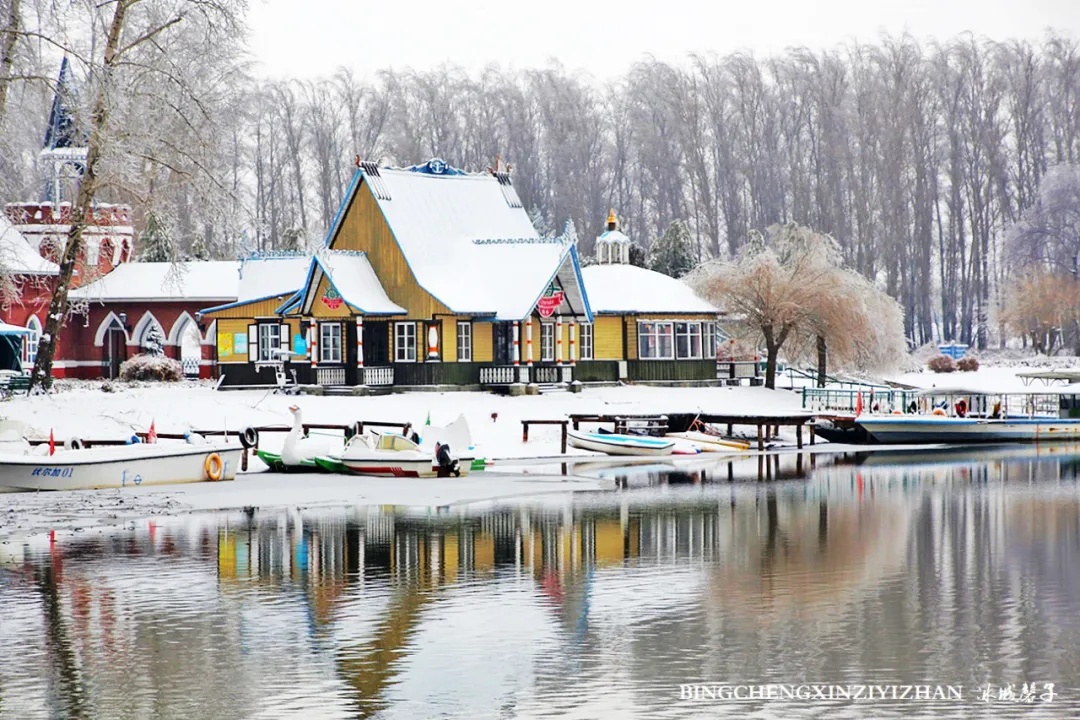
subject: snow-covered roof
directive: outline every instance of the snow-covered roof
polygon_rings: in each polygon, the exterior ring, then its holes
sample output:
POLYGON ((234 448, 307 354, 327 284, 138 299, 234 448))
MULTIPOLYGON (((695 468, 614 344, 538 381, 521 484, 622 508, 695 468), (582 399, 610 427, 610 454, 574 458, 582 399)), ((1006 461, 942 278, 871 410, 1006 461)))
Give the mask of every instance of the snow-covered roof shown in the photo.
POLYGON ((576 259, 570 243, 561 238, 539 238, 506 174, 467 174, 449 167, 436 160, 408 169, 378 168, 365 163, 361 172, 420 286, 452 311, 467 314, 490 315, 509 320, 526 318, 558 272, 567 292, 568 312, 586 314, 585 300, 576 292, 576 259))
POLYGON ((242 260, 240 264, 238 291, 235 297, 237 302, 242 303, 254 300, 293 294, 303 287, 304 279, 309 268, 311 259, 311 255, 255 257, 242 260))
POLYGON ((317 302, 316 292, 324 274, 328 276, 332 287, 344 302, 363 314, 405 314, 406 310, 392 302, 387 295, 364 253, 333 251, 324 251, 312 257, 305 287, 308 292, 300 303, 304 313, 308 314, 313 303, 317 302))
POLYGON ((594 313, 618 314, 631 313, 716 313, 717 309, 699 296, 687 285, 679 280, 657 272, 636 266, 623 264, 604 264, 589 266, 581 269, 590 305, 594 313))
POLYGON ((0 336, 23 335, 29 335, 31 331, 26 328, 10 324, 0 321, 0 336))
POLYGON ((631 242, 627 235, 616 229, 617 230, 608 230, 598 236, 597 241, 602 241, 624 244, 631 242))
POLYGON ((109 273, 94 281, 74 290, 70 294, 71 298, 105 302, 130 301, 227 301, 237 298, 237 273, 240 263, 233 261, 193 261, 180 263, 160 262, 131 262, 120 264, 109 273))
POLYGON ((34 275, 56 275, 60 272, 58 265, 44 258, 36 251, 30 245, 20 232, 13 227, 3 212, 0 212, 0 270, 11 274, 34 275))

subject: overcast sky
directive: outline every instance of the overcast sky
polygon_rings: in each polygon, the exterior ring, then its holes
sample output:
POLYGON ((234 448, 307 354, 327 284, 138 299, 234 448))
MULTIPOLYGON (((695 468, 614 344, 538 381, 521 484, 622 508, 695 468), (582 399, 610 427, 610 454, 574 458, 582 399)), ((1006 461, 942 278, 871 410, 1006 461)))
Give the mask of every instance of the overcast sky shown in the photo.
POLYGON ((1020 37, 1038 39, 1049 26, 1080 38, 1080 0, 699 0, 540 0, 536 2, 459 0, 251 0, 251 50, 268 76, 309 78, 332 74, 340 65, 351 66, 360 76, 384 67, 427 69, 448 61, 475 70, 493 62, 513 68, 539 67, 555 57, 571 69, 582 69, 601 79, 621 74, 633 61, 649 54, 666 61, 681 61, 691 52, 727 53, 745 49, 764 56, 791 46, 832 47, 853 39, 874 41, 882 31, 897 34, 907 31, 919 38, 949 38, 967 30, 996 39, 1020 37))

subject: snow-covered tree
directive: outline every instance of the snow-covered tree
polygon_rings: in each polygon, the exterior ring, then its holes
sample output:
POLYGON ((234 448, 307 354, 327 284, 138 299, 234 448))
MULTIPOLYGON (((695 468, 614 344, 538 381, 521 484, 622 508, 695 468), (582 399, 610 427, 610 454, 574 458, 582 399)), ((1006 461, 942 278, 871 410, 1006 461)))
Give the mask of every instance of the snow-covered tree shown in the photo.
POLYGON ((31 386, 50 384, 57 339, 71 309, 68 296, 77 262, 82 257, 87 220, 101 190, 145 189, 149 201, 145 205, 153 210, 154 189, 178 185, 186 188, 221 185, 218 158, 207 154, 216 139, 215 114, 208 111, 231 89, 220 73, 233 71, 242 29, 241 16, 246 6, 244 0, 177 0, 171 3, 119 0, 110 3, 73 3, 86 16, 74 18, 57 32, 58 40, 83 67, 90 87, 86 163, 71 210, 74 217, 59 264, 59 271, 31 378, 31 386), (204 61, 213 55, 215 63, 204 61))
POLYGON ((169 235, 168 229, 155 213, 151 212, 147 217, 145 230, 141 234, 141 242, 142 248, 138 259, 142 262, 168 262, 172 260, 174 247, 169 235))
POLYGON ((774 388, 779 353, 786 343, 808 327, 816 304, 816 295, 824 289, 826 279, 838 261, 838 250, 832 238, 792 223, 784 226, 773 225, 763 234, 755 232, 734 261, 715 261, 701 265, 689 279, 690 284, 701 294, 733 315, 744 318, 746 325, 759 335, 766 348, 766 387, 774 388))
POLYGON ((164 355, 166 339, 160 327, 155 323, 151 323, 144 337, 142 344, 142 349, 144 354, 154 357, 159 357, 164 355))
POLYGON ((205 239, 202 235, 198 235, 192 243, 190 250, 190 256, 192 260, 202 261, 211 260, 211 254, 207 246, 205 239))
POLYGON ((677 278, 684 276, 697 264, 693 244, 693 239, 689 228, 683 220, 674 220, 652 247, 650 262, 650 269, 677 278))
POLYGON ((291 227, 282 232, 280 250, 287 251, 302 251, 306 249, 306 238, 303 229, 298 227, 291 227))

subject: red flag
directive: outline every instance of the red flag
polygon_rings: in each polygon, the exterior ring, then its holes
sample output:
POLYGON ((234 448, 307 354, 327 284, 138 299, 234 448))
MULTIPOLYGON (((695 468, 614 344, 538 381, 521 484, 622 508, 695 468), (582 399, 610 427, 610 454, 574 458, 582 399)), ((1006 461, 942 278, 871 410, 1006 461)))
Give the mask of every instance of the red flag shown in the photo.
POLYGON ((153 419, 147 436, 147 443, 157 443, 157 435, 153 419))
POLYGON ((862 394, 861 391, 858 393, 855 412, 856 416, 861 415, 863 408, 862 394))
POLYGON ((50 429, 49 448, 49 456, 53 455, 55 452, 55 443, 54 434, 52 429, 50 429))

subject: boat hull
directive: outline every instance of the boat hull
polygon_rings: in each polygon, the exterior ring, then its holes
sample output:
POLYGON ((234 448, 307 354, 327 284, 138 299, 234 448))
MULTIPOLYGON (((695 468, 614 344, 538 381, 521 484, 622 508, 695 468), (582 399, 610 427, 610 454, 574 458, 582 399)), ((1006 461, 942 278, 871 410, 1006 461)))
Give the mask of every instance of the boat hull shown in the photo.
POLYGON ((669 433, 665 437, 687 440, 698 445, 703 452, 729 452, 733 450, 744 451, 750 449, 750 443, 734 440, 729 440, 702 432, 692 431, 669 433))
MULTIPOLYGON (((393 477, 412 478, 435 477, 439 475, 439 470, 430 457, 400 458, 401 452, 388 451, 385 455, 375 454, 364 456, 330 456, 318 458, 317 461, 323 469, 360 475, 378 477, 393 477)), ((459 472, 461 477, 468 476, 473 464, 474 458, 459 458, 459 472)))
POLYGON ((1080 439, 1080 419, 1038 418, 1017 418, 997 419, 975 418, 958 418, 934 416, 890 416, 886 417, 860 417, 855 422, 867 431, 875 441, 885 444, 926 443, 1048 442, 1080 439))
POLYGON ((612 455, 643 456, 662 456, 671 455, 675 445, 674 441, 648 437, 627 435, 588 433, 569 430, 567 434, 568 445, 580 449, 602 452, 612 455))
POLYGON ((221 460, 221 481, 233 480, 240 465, 242 450, 240 445, 181 445, 174 447, 152 444, 62 451, 50 456, 14 455, 0 457, 0 492, 49 491, 121 488, 210 481, 206 466, 210 454, 217 454, 221 460))
POLYGON ((303 460, 300 465, 295 466, 286 465, 281 459, 281 455, 262 450, 256 450, 256 456, 267 465, 270 472, 319 472, 324 467, 319 464, 317 459, 303 460))

